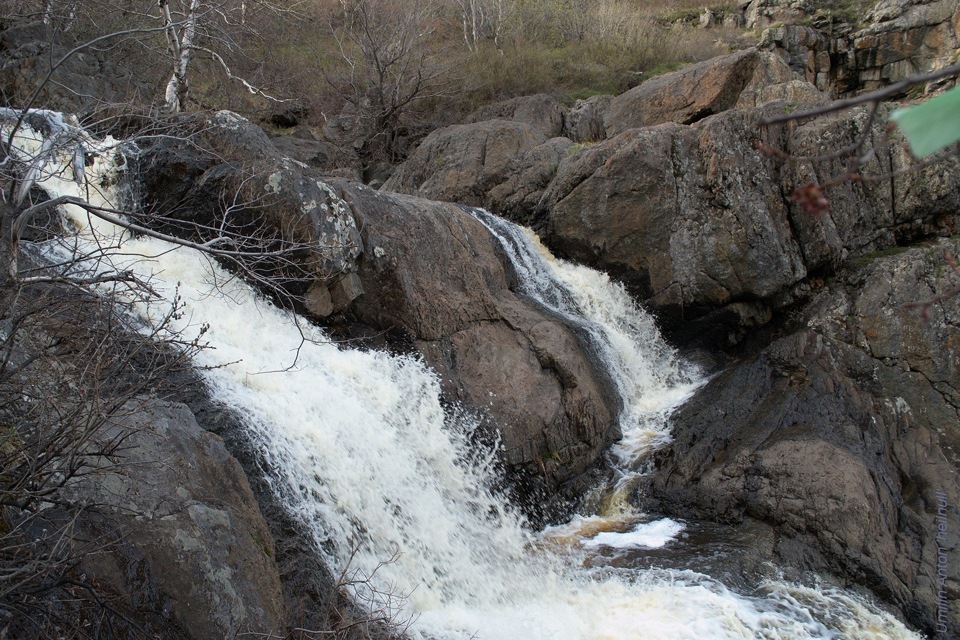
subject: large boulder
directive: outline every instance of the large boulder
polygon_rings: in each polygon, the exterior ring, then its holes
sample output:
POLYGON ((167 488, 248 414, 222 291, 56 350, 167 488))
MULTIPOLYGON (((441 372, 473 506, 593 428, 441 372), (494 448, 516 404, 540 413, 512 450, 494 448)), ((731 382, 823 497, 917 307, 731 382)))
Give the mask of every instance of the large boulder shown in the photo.
POLYGON ((524 122, 496 119, 469 124, 455 125, 434 131, 422 141, 417 149, 383 186, 383 190, 417 195, 439 200, 482 206, 487 191, 504 180, 506 170, 518 156, 544 143, 548 138, 543 132, 524 122))
POLYGON ((770 312, 761 302, 789 289, 807 276, 800 249, 791 232, 787 207, 776 184, 770 180, 766 160, 754 149, 758 117, 754 111, 731 111, 689 128, 675 123, 632 130, 566 158, 542 198, 536 227, 546 243, 561 255, 612 273, 659 315, 668 329, 697 330, 696 320, 722 309, 731 314, 732 325, 764 323, 770 312))
POLYGON ((844 149, 866 136, 867 144, 879 144, 885 135, 864 109, 820 118, 795 127, 761 128, 760 121, 767 115, 781 112, 784 106, 773 103, 761 109, 731 110, 691 125, 667 124, 627 131, 614 138, 582 149, 564 159, 537 207, 535 227, 549 246, 561 255, 611 272, 657 313, 675 337, 695 336, 708 329, 719 341, 736 340, 742 328, 765 323, 775 311, 805 297, 810 279, 832 272, 844 259, 956 228, 960 207, 959 162, 951 159, 935 167, 916 168, 902 144, 874 157, 862 171, 891 177, 872 181, 842 181, 829 189, 830 209, 814 216, 790 197, 798 187, 812 181, 823 184, 844 173, 844 159, 822 156, 824 149, 844 149), (756 147, 759 140, 790 153, 797 159, 786 164, 770 160, 756 147))
POLYGON ((565 109, 557 99, 547 94, 536 94, 529 96, 524 96, 485 106, 468 116, 465 123, 475 123, 489 120, 500 119, 526 123, 534 129, 548 138, 556 137, 562 135, 565 123, 565 109))
POLYGON ((604 123, 607 136, 611 137, 628 129, 654 125, 666 122, 689 124, 735 106, 741 93, 753 76, 758 60, 758 51, 753 48, 722 56, 686 67, 678 71, 651 79, 612 99, 604 114, 604 123))
POLYGON ((261 129, 234 113, 222 111, 202 120, 188 119, 180 125, 186 134, 147 140, 132 159, 139 179, 136 207, 151 214, 143 220, 159 231, 198 242, 209 242, 220 236, 228 239, 214 245, 243 253, 226 261, 269 289, 268 294, 300 299, 312 292, 311 300, 320 300, 313 310, 327 309, 323 316, 337 310, 336 305, 325 305, 353 270, 362 245, 353 216, 315 168, 283 156, 261 129), (259 255, 265 251, 282 251, 281 256, 259 255))
POLYGON ((117 415, 124 417, 97 435, 106 443, 119 437, 123 442, 121 465, 107 460, 92 473, 82 475, 69 486, 68 495, 77 502, 97 505, 96 510, 80 516, 77 538, 100 540, 100 551, 86 555, 81 569, 88 579, 116 596, 121 607, 163 624, 165 636, 191 638, 234 637, 242 633, 272 634, 284 631, 287 623, 279 576, 273 560, 274 543, 243 472, 218 437, 200 428, 191 412, 183 404, 144 400, 132 403, 117 415))
POLYGON ((480 222, 459 206, 375 191, 350 183, 338 183, 338 189, 357 217, 363 236, 364 252, 357 271, 364 292, 350 304, 346 315, 417 350, 440 376, 444 398, 479 416, 488 427, 498 429, 506 464, 526 507, 544 498, 539 489, 550 489, 550 495, 570 498, 587 487, 590 471, 600 462, 606 446, 620 434, 615 418, 620 408, 607 378, 569 327, 536 304, 510 290, 514 276, 495 239, 480 222))
POLYGON ((674 442, 658 454, 645 494, 661 509, 680 515, 754 526, 757 520, 776 530, 775 561, 786 566, 826 573, 867 586, 896 606, 911 623, 931 633, 955 635, 960 628, 960 612, 946 605, 960 596, 957 574, 944 570, 960 561, 959 533, 945 524, 956 520, 960 496, 957 462, 960 451, 960 295, 960 274, 945 265, 945 252, 960 249, 958 241, 941 241, 877 259, 834 282, 819 295, 798 332, 776 341, 754 357, 717 376, 672 418, 674 442))

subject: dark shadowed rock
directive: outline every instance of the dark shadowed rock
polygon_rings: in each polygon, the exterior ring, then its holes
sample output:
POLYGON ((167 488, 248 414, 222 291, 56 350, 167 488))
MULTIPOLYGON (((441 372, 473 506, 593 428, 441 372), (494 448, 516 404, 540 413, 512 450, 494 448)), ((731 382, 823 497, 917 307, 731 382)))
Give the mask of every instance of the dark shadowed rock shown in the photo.
POLYGON ((107 59, 88 48, 75 53, 64 61, 45 82, 53 64, 61 59, 77 45, 69 33, 55 32, 39 22, 32 24, 22 24, 5 29, 0 35, 0 89, 6 105, 17 107, 43 107, 83 115, 112 104, 124 104, 132 101, 149 102, 152 90, 141 74, 136 74, 130 69, 107 59), (26 104, 29 98, 34 98, 31 105, 26 104))
POLYGON ((183 404, 146 401, 130 405, 124 424, 109 428, 101 436, 108 439, 125 433, 122 466, 109 465, 73 484, 69 491, 75 499, 100 505, 95 513, 80 520, 80 537, 89 536, 102 542, 102 551, 85 557, 83 569, 89 579, 117 594, 125 607, 164 619, 187 638, 234 637, 243 632, 265 634, 278 632, 286 627, 285 612, 278 573, 273 561, 273 540, 239 464, 229 454, 218 437, 200 428, 189 410, 183 404))
POLYGON ((287 157, 321 169, 330 166, 338 151, 334 145, 323 141, 311 140, 300 137, 290 136, 282 136, 271 139, 274 145, 280 153, 287 157))
POLYGON ((433 199, 482 206, 487 190, 503 181, 508 168, 519 155, 545 142, 548 137, 529 124, 508 120, 491 120, 472 124, 456 125, 437 130, 430 134, 410 157, 383 186, 383 190, 418 195, 433 199))
POLYGON ((577 100, 565 115, 564 122, 563 135, 577 143, 583 143, 601 141, 607 136, 603 121, 604 114, 614 96, 599 95, 581 100, 577 100))
POLYGON ((604 125, 608 138, 631 128, 650 126, 666 122, 692 123, 735 106, 741 93, 752 77, 758 60, 757 50, 753 48, 711 59, 646 81, 633 89, 612 99, 604 114, 604 125))
MULTIPOLYGON (((875 261, 828 287, 811 306, 803 329, 770 345, 758 356, 718 376, 673 417, 675 442, 656 456, 656 469, 647 490, 669 512, 736 523, 758 520, 776 529, 776 561, 795 567, 833 574, 869 587, 899 608, 909 621, 932 633, 937 619, 938 554, 945 554, 951 567, 960 559, 958 532, 950 530, 940 536, 938 514, 955 521, 960 500, 960 480, 956 471, 960 453, 960 299, 955 293, 930 308, 928 320, 903 303, 927 301, 960 285, 960 275, 943 269, 945 251, 960 248, 956 241, 942 241, 875 261)), ((941 592, 948 602, 957 600, 960 590, 956 575, 949 574, 941 592)), ((960 611, 948 611, 949 635, 960 629, 960 611)))
POLYGON ((619 433, 614 418, 618 410, 605 375, 599 372, 570 329, 534 304, 510 291, 512 275, 495 241, 484 226, 458 206, 370 190, 354 184, 340 183, 338 188, 356 216, 363 235, 364 253, 357 272, 364 291, 348 308, 347 314, 357 321, 392 334, 412 345, 440 375, 445 398, 480 416, 501 433, 504 459, 515 480, 519 480, 521 497, 530 501, 534 489, 549 488, 568 498, 585 488, 589 471, 600 461, 604 448, 619 433))
POLYGON ((499 119, 525 123, 548 138, 556 137, 562 135, 565 122, 565 109, 556 98, 547 94, 537 94, 529 96, 523 96, 483 107, 466 118, 466 123, 476 123, 488 120, 499 119))

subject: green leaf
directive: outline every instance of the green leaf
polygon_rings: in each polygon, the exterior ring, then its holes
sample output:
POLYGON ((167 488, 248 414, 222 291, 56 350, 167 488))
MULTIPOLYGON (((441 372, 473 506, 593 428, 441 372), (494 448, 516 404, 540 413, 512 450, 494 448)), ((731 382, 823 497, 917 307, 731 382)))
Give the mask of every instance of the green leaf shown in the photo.
POLYGON ((909 142, 913 155, 918 158, 924 158, 960 140, 960 85, 950 90, 918 105, 897 109, 889 117, 901 130, 909 142))

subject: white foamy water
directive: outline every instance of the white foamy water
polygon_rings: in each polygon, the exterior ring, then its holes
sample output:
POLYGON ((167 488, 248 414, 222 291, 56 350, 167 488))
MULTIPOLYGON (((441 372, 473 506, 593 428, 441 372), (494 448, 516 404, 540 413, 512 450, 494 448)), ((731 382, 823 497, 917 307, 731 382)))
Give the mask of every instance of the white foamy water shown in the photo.
POLYGON ((555 258, 533 232, 476 208, 473 213, 492 233, 510 258, 518 275, 520 291, 564 318, 587 335, 592 346, 613 380, 623 404, 619 420, 623 438, 612 448, 620 467, 627 468, 651 450, 668 442, 667 416, 703 382, 697 372, 683 363, 661 337, 652 317, 637 306, 620 284, 614 282, 604 273, 555 258))
MULTIPOLYGON (((212 394, 242 415, 253 440, 262 451, 273 488, 291 513, 305 524, 336 574, 353 554, 351 568, 372 578, 370 585, 357 585, 358 596, 377 598, 367 587, 408 596, 397 613, 402 620, 412 616, 411 637, 424 639, 535 640, 775 639, 826 638, 878 639, 915 637, 889 616, 844 593, 771 584, 758 597, 739 596, 713 580, 691 572, 586 570, 567 554, 546 550, 524 529, 523 522, 487 489, 492 479, 491 456, 471 450, 465 437, 472 426, 452 420, 441 408, 437 377, 417 359, 349 349, 328 342, 324 334, 269 304, 202 255, 151 239, 126 240, 113 260, 115 266, 135 270, 168 300, 178 293, 185 305, 173 328, 189 332, 209 324, 205 340, 211 345, 195 358, 206 381, 212 394)), ((93 241, 86 214, 69 206, 65 213, 80 230, 78 250, 89 249, 93 241)), ((679 369, 667 375, 655 368, 673 359, 667 353, 656 364, 630 363, 639 372, 689 385, 679 369)), ((64 179, 49 175, 41 185, 53 194, 79 194, 67 171, 64 179)), ((161 317, 169 306, 133 304, 144 319, 161 317)), ((92 180, 111 165, 101 162, 88 170, 92 180)), ((98 223, 101 235, 115 232, 107 224, 98 223)), ((21 144, 34 145, 25 131, 21 144)), ((680 397, 687 391, 663 391, 680 397)))
POLYGON ((601 532, 590 538, 583 540, 581 544, 586 548, 593 548, 608 547, 620 549, 637 548, 653 549, 663 547, 676 538, 685 529, 684 525, 669 518, 662 518, 648 523, 638 524, 628 531, 624 532, 613 532, 609 531, 601 532))

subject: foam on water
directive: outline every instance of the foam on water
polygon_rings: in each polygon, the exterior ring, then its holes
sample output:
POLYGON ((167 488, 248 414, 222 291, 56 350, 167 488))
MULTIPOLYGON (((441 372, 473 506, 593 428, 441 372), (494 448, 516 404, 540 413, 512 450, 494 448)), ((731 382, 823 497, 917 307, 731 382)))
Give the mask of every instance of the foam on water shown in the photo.
POLYGON ((647 523, 638 524, 628 531, 624 532, 617 532, 613 531, 603 532, 582 541, 582 545, 587 548, 609 547, 623 549, 637 547, 651 549, 663 547, 683 531, 684 525, 668 518, 663 518, 647 523))
POLYGON ((661 336, 652 317, 637 306, 623 287, 601 272, 555 258, 532 231, 496 217, 485 211, 477 209, 472 212, 493 234, 511 260, 518 275, 520 291, 581 329, 588 337, 596 353, 610 374, 623 403, 619 421, 623 437, 611 450, 621 467, 627 468, 649 451, 668 442, 670 438, 666 425, 669 413, 693 393, 704 380, 693 368, 684 364, 661 336))
MULTIPOLYGON (((241 414, 263 456, 272 486, 290 512, 308 527, 318 548, 336 573, 347 563, 371 582, 356 585, 359 599, 378 597, 370 588, 408 596, 397 615, 414 617, 409 633, 416 638, 503 640, 606 640, 710 638, 915 638, 893 618, 847 594, 771 584, 760 597, 739 596, 707 577, 689 572, 584 569, 573 553, 548 551, 524 529, 524 522, 491 490, 493 454, 476 451, 467 443, 472 424, 449 417, 441 407, 438 378, 417 359, 344 348, 328 341, 324 333, 275 308, 199 253, 143 238, 126 240, 111 266, 101 262, 98 269, 133 268, 168 300, 178 293, 185 306, 172 327, 189 333, 209 324, 205 339, 211 346, 195 357, 212 394, 241 414)), ((666 380, 663 399, 653 402, 653 411, 683 397, 691 383, 667 351, 650 363, 622 360, 639 377, 666 380)), ((598 300, 608 293, 584 293, 580 284, 567 292, 598 315, 619 304, 598 300)), ((92 242, 86 213, 69 207, 65 213, 81 231, 79 245, 92 242)), ((622 332, 647 335, 653 324, 633 316, 616 320, 622 332)), ((78 193, 75 183, 49 175, 43 185, 52 195, 78 193)), ((130 301, 143 319, 164 317, 170 306, 130 301)), ((570 267, 568 277, 603 281, 603 277, 570 267)), ((92 179, 114 166, 102 161, 87 170, 92 179)), ((98 223, 99 233, 113 234, 107 225, 98 223)))

